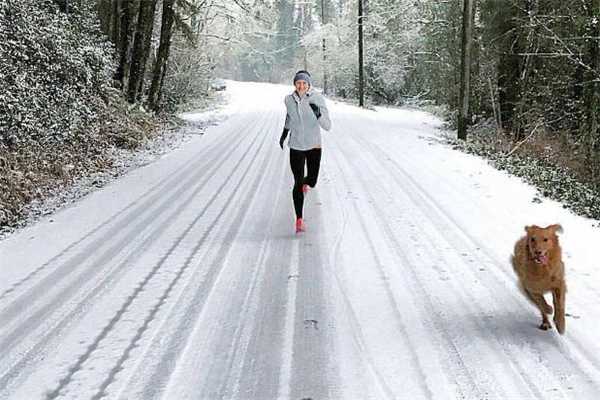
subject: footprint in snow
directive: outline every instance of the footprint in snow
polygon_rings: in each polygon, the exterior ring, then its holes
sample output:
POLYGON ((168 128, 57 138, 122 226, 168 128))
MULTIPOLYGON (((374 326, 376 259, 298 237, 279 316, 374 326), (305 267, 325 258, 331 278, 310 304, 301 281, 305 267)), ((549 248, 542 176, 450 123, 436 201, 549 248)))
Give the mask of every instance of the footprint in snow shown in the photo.
POLYGON ((319 321, 310 319, 308 320, 304 320, 304 324, 305 328, 313 328, 316 330, 318 330, 318 322, 319 321))

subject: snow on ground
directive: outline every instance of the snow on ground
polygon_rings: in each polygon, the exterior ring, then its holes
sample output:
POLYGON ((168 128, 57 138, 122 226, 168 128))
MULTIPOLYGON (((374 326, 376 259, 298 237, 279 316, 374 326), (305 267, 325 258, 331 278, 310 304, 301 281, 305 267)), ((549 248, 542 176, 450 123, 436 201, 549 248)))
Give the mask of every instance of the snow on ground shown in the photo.
MULTIPOLYGON (((289 86, 228 82, 229 104, 202 136, 192 137, 183 148, 131 172, 66 209, 0 241, 0 399, 98 399, 398 399, 595 399, 600 391, 600 348, 593 328, 600 315, 599 266, 593 250, 600 241, 600 230, 589 220, 575 216, 553 201, 532 202, 536 189, 489 166, 484 160, 452 150, 439 142, 441 122, 424 112, 399 109, 364 110, 330 101, 334 130, 324 134, 324 151, 318 187, 308 193, 305 208, 307 233, 294 235, 291 193, 292 180, 286 153, 277 146, 284 118, 283 98, 289 86), (565 335, 537 330, 539 315, 518 292, 509 259, 514 242, 524 233, 524 225, 559 223, 565 228, 561 239, 567 272, 567 330, 565 335)), ((185 114, 190 121, 206 121, 206 115, 185 114)))

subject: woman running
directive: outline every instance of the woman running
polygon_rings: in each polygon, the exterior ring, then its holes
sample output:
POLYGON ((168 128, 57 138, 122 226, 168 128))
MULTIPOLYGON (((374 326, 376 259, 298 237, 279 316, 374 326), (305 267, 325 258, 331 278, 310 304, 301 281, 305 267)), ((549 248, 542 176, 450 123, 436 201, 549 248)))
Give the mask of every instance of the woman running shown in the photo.
POLYGON ((311 88, 311 76, 307 71, 301 70, 295 74, 294 81, 295 91, 284 98, 287 112, 283 131, 280 140, 280 145, 283 150, 284 142, 289 133, 288 145, 290 149, 290 164, 294 179, 294 187, 292 193, 296 217, 296 233, 303 232, 305 228, 303 218, 303 210, 304 194, 308 192, 309 187, 314 188, 317 182, 322 151, 320 127, 328 131, 332 128, 328 110, 323 97, 311 88))

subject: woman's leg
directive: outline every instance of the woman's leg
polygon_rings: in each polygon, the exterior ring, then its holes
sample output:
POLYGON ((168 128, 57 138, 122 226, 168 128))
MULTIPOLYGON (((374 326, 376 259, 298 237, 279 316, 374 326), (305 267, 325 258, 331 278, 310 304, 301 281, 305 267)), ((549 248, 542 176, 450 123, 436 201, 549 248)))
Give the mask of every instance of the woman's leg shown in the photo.
POLYGON ((304 181, 304 172, 305 168, 306 152, 292 149, 290 149, 290 164, 294 179, 294 187, 292 192, 295 211, 297 218, 302 218, 303 214, 303 207, 304 195, 302 190, 302 186, 304 181))
POLYGON ((307 175, 303 183, 307 184, 314 189, 317 183, 320 166, 322 152, 322 148, 317 148, 307 151, 306 153, 307 175))

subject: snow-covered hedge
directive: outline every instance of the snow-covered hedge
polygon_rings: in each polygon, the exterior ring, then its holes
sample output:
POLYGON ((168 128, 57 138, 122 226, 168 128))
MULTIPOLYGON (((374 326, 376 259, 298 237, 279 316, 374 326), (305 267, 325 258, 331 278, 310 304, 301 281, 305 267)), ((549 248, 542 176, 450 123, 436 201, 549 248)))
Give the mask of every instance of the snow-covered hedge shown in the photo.
POLYGON ((107 93, 110 82, 110 74, 113 68, 111 48, 103 39, 92 18, 93 11, 88 9, 80 10, 73 9, 69 14, 62 13, 52 0, 26 0, 14 1, 0 0, 0 88, 0 130, 4 144, 11 148, 32 144, 50 146, 84 140, 81 136, 97 135, 99 131, 99 120, 106 108, 107 93))
MULTIPOLYGON (((118 94, 112 87, 111 74, 114 69, 113 50, 99 28, 93 2, 69 2, 68 14, 61 11, 53 0, 0 0, 0 227, 13 222, 27 202, 44 195, 44 188, 63 184, 73 177, 106 167, 108 149, 112 146, 131 146, 131 119, 118 94)), ((142 131, 141 127, 134 127, 134 131, 142 131)))
MULTIPOLYGON (((561 202, 567 208, 580 215, 594 219, 600 220, 600 194, 593 184, 583 178, 573 170, 563 165, 564 161, 556 160, 550 155, 545 156, 536 151, 526 149, 507 155, 515 143, 510 142, 506 143, 499 139, 495 142, 489 130, 481 127, 471 129, 467 141, 461 141, 453 138, 448 140, 454 147, 463 151, 483 157, 499 170, 504 170, 513 175, 518 176, 538 189, 538 195, 561 202)), ((541 201, 537 197, 532 201, 541 201)))

